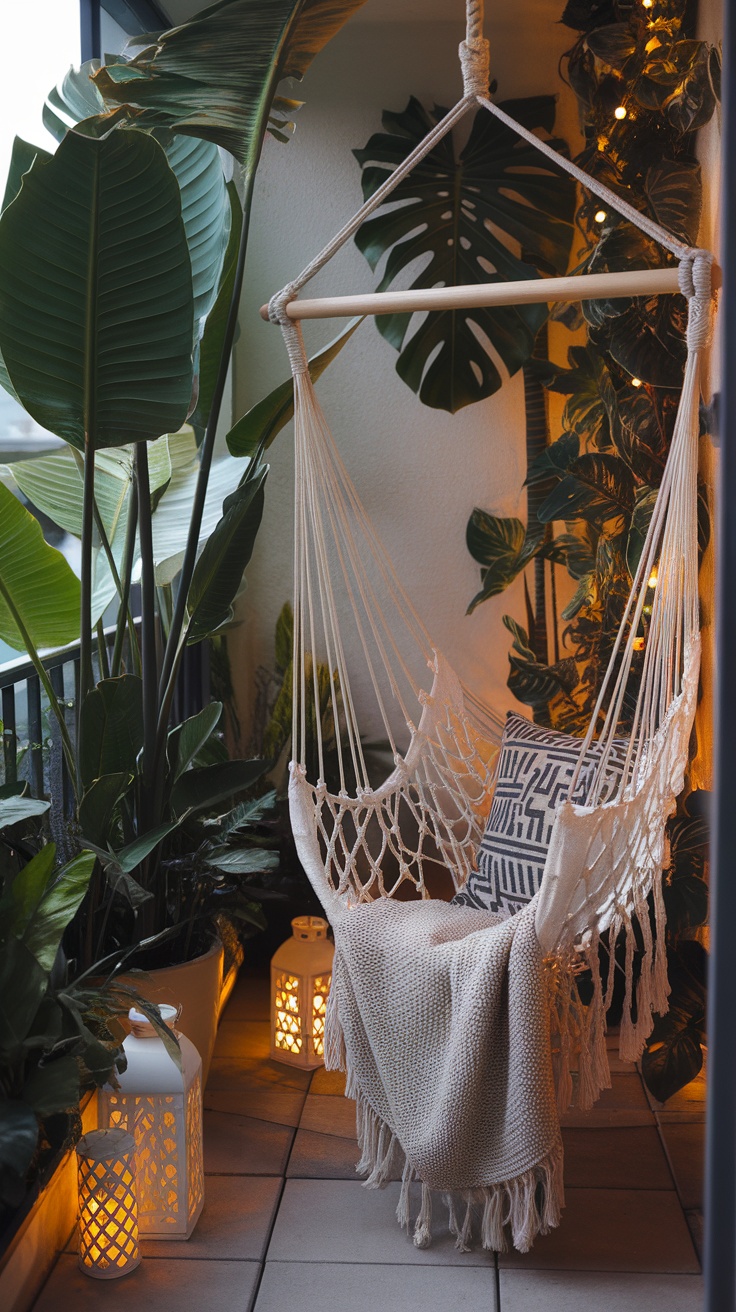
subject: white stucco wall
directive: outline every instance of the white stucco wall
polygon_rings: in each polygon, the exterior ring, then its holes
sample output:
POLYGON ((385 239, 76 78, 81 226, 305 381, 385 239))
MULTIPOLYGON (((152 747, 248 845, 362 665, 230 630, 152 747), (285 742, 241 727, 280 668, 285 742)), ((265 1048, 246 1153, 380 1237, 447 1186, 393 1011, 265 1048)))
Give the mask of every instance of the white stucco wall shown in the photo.
MULTIPOLYGON (((465 525, 474 506, 525 518, 522 377, 512 378, 496 396, 453 417, 424 407, 395 374, 396 355, 370 322, 364 324, 318 385, 321 399, 348 469, 419 613, 438 644, 466 681, 501 711, 514 702, 506 688, 508 637, 500 618, 505 611, 525 622, 522 582, 466 618, 465 609, 479 582, 479 571, 465 547, 465 525)), ((259 174, 235 366, 235 415, 240 414, 286 376, 287 368, 279 332, 258 319, 258 306, 304 266, 361 201, 359 168, 351 153, 379 129, 382 108, 402 109, 411 93, 426 103, 453 104, 460 90, 456 51, 463 29, 461 0, 432 5, 431 13, 457 13, 456 21, 385 22, 386 16, 414 14, 406 3, 371 0, 325 51, 294 95, 305 100, 294 141, 285 148, 268 138, 259 174)), ((272 663, 274 621, 291 591, 293 437, 289 427, 272 447, 264 522, 248 574, 248 589, 239 606, 240 627, 232 634, 231 655, 241 715, 247 725, 254 667, 272 663)), ((575 36, 559 24, 560 0, 525 0, 524 5, 494 5, 485 25, 492 46, 492 72, 499 82, 499 97, 561 92, 558 127, 576 148, 576 107, 558 77, 558 60, 575 36)), ((311 286, 315 292, 367 289, 375 284, 365 260, 351 244, 311 286)), ((309 351, 329 340, 340 327, 333 322, 308 325, 309 351)))

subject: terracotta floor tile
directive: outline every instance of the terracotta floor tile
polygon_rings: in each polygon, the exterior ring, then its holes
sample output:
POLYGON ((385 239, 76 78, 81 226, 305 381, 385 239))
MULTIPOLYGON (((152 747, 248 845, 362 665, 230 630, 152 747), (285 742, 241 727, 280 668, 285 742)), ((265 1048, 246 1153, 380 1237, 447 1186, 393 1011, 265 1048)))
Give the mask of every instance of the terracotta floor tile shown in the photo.
POLYGON ((566 1204, 560 1228, 537 1240, 531 1252, 524 1255, 513 1251, 499 1255, 499 1264, 504 1268, 570 1270, 604 1272, 699 1273, 699 1263, 676 1191, 566 1188, 566 1204))
MULTIPOLYGON (((447 1232, 447 1211, 441 1204, 435 1208, 433 1228, 436 1237, 431 1247, 424 1250, 416 1248, 411 1239, 398 1225, 395 1214, 399 1193, 399 1183, 391 1183, 384 1189, 367 1191, 359 1181, 327 1179, 313 1180, 290 1178, 286 1182, 267 1255, 269 1261, 422 1265, 441 1267, 494 1267, 494 1256, 478 1248, 464 1255, 455 1248, 453 1237, 447 1232)), ((413 1190, 412 1215, 418 1211, 418 1190, 413 1190)), ((338 1304, 334 1312, 348 1312, 348 1308, 338 1304)))
POLYGON ((409 1312, 486 1312, 494 1312, 494 1271, 475 1266, 465 1268, 409 1265, 371 1265, 340 1263, 312 1263, 269 1261, 266 1265, 254 1312, 324 1312, 325 1308, 340 1312, 409 1312))
POLYGON ((355 1166, 359 1158, 357 1140, 337 1135, 323 1134, 301 1128, 296 1133, 287 1168, 287 1178, 356 1180, 355 1166))
POLYGON ((700 1116, 705 1114, 707 1092, 705 1067, 695 1078, 664 1103, 660 1103, 648 1092, 648 1096, 652 1105, 656 1111, 666 1117, 672 1114, 690 1113, 700 1116))
POLYGON ((143 1241, 142 1248, 144 1259, 151 1257, 170 1258, 174 1256, 189 1260, 200 1258, 219 1262, 223 1260, 263 1260, 282 1187, 281 1178, 269 1176, 210 1175, 205 1177, 205 1205, 194 1232, 189 1240, 176 1246, 176 1253, 172 1252, 172 1241, 143 1241))
POLYGON ((343 1072, 335 1071, 328 1071, 321 1067, 313 1072, 309 1091, 313 1094, 326 1095, 335 1095, 344 1096, 345 1092, 346 1077, 343 1072))
POLYGON ((220 1025, 213 1055, 219 1057, 254 1058, 267 1058, 270 1053, 270 1027, 267 1020, 236 1020, 224 1019, 220 1025))
POLYGON ((223 1090, 213 1090, 208 1087, 204 1095, 204 1105, 206 1109, 235 1114, 246 1115, 277 1124, 296 1127, 299 1122, 306 1095, 304 1091, 276 1085, 271 1086, 253 1081, 247 1087, 223 1090))
POLYGON ((568 1187, 639 1189, 674 1189, 671 1172, 655 1126, 598 1127, 590 1128, 568 1128, 563 1130, 565 1157, 565 1182, 568 1187))
POLYGON ((704 1239, 704 1220, 703 1211, 699 1209, 693 1209, 685 1212, 687 1222, 696 1251, 701 1262, 703 1261, 704 1239))
POLYGON ((207 1091, 239 1091, 253 1086, 264 1085, 271 1088, 290 1088, 306 1092, 310 1082, 310 1073, 266 1058, 242 1058, 214 1056, 212 1060, 207 1083, 207 1091))
POLYGON ((574 1272, 524 1272, 504 1270, 500 1273, 501 1312, 702 1312, 703 1285, 700 1276, 688 1275, 605 1274, 574 1272))
POLYGON ((677 1123, 671 1122, 662 1124, 662 1133, 667 1153, 670 1160, 682 1206, 686 1209, 702 1208, 705 1164, 705 1123, 677 1123))
POLYGON ((562 1126, 589 1128, 596 1127, 654 1126, 654 1114, 650 1106, 638 1073, 613 1073, 611 1077, 611 1088, 603 1091, 593 1108, 586 1112, 573 1108, 567 1111, 561 1119, 562 1126))
POLYGON ((108 1312, 201 1312, 205 1309, 222 1308, 230 1312, 249 1312, 261 1269, 259 1262, 194 1260, 167 1258, 144 1260, 136 1270, 120 1280, 102 1281, 89 1278, 78 1269, 76 1256, 62 1255, 34 1306, 34 1312, 98 1312, 103 1308, 108 1312))
POLYGON ((270 982, 268 978, 245 976, 241 974, 236 983, 223 1015, 223 1020, 230 1021, 251 1020, 268 1022, 270 1018, 270 982))
MULTIPOLYGON (((205 1200, 202 1212, 191 1237, 185 1241, 141 1237, 141 1250, 144 1258, 227 1260, 262 1260, 282 1189, 282 1180, 279 1176, 207 1175, 205 1179, 205 1200)), ((73 1254, 78 1253, 78 1235, 75 1231, 64 1251, 73 1254)))
POLYGON ((323 1134, 356 1139, 356 1113, 354 1101, 346 1099, 309 1093, 305 1101, 300 1121, 301 1128, 318 1132, 323 1134))
POLYGON ((245 1116, 206 1110, 204 1114, 204 1163, 206 1173, 229 1175, 283 1175, 294 1135, 292 1128, 245 1116))

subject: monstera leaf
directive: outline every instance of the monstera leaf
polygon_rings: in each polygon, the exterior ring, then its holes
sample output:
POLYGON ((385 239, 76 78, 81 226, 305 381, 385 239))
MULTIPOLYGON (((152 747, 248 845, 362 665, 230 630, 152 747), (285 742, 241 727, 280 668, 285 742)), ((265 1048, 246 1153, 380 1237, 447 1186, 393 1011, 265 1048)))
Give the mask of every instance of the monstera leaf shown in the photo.
POLYGON ((12 385, 26 410, 44 427, 80 449, 122 445, 176 430, 186 417, 192 389, 192 284, 189 251, 182 220, 180 191, 161 147, 145 133, 123 129, 100 138, 70 131, 49 161, 36 160, 24 178, 19 194, 0 218, 0 348, 12 385))
MULTIPOLYGON (((379 290, 384 290, 409 273, 412 287, 422 288, 527 279, 566 271, 572 235, 575 188, 568 178, 552 171, 536 150, 482 109, 475 117, 468 143, 458 157, 451 138, 446 136, 391 194, 391 206, 364 222, 355 240, 373 269, 388 255, 379 290)), ((512 375, 531 357, 536 335, 547 314, 546 307, 530 305, 429 313, 410 336, 411 314, 384 315, 376 320, 380 332, 400 353, 396 371, 425 404, 452 412, 495 393, 504 381, 495 356, 512 375)), ((374 135, 363 150, 353 152, 363 167, 363 195, 368 198, 446 112, 438 106, 428 114, 413 96, 402 114, 383 113, 384 132, 374 135)), ((544 96, 504 102, 503 108, 527 128, 549 133, 554 125, 555 98, 544 96)), ((550 144, 564 151, 564 143, 554 138, 550 144)))
MULTIPOLYGON (((95 83, 107 103, 133 106, 141 126, 173 128, 176 132, 205 139, 225 148, 251 170, 256 164, 278 82, 286 77, 301 77, 315 56, 365 0, 221 0, 203 10, 190 21, 163 33, 129 62, 106 65, 95 74, 95 83)), ((289 113, 295 106, 295 102, 277 101, 274 108, 289 113)))

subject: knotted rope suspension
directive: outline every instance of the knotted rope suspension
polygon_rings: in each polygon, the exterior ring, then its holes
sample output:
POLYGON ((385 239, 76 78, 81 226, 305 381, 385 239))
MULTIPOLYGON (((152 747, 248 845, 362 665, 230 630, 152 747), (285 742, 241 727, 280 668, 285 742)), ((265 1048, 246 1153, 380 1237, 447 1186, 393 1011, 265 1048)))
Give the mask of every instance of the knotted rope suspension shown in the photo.
MULTIPOLYGON (((687 245, 512 119, 488 98, 488 44, 482 34, 482 0, 468 0, 466 37, 460 48, 463 96, 301 273, 269 301, 269 317, 281 326, 295 379, 295 448, 293 733, 290 807, 299 856, 330 917, 340 916, 342 905, 393 895, 408 881, 423 899, 429 897, 427 871, 443 865, 459 889, 473 868, 489 809, 500 731, 499 716, 478 714, 478 705, 436 648, 402 587, 352 484, 314 394, 300 324, 286 312, 290 302, 464 115, 478 104, 671 254, 679 263, 679 286, 688 303, 687 358, 681 400, 667 463, 622 621, 568 795, 574 795, 585 766, 585 805, 564 803, 558 814, 536 913, 536 932, 546 951, 568 952, 583 942, 593 969, 598 935, 628 933, 626 976, 632 991, 634 920, 638 916, 648 953, 641 974, 639 1020, 622 1038, 629 1054, 641 1049, 655 1007, 664 1007, 667 988, 664 952, 654 950, 646 903, 652 895, 660 932, 664 921, 660 874, 666 857, 665 823, 682 786, 697 692, 699 653, 697 577, 697 447, 700 362, 710 333, 711 253, 687 245), (379 787, 372 785, 356 707, 370 701, 378 708, 370 729, 385 736, 395 768, 379 787), (625 706, 629 725, 625 764, 613 797, 603 788, 625 706), (430 666, 433 686, 427 692, 408 654, 410 649, 430 666), (643 626, 647 646, 632 694, 633 655, 643 626), (307 779, 312 739, 316 750, 315 778, 307 779), (650 607, 646 597, 656 567, 658 579, 650 607), (338 779, 328 784, 330 752, 338 779)), ((597 1024, 605 1013, 598 978, 597 1024)))

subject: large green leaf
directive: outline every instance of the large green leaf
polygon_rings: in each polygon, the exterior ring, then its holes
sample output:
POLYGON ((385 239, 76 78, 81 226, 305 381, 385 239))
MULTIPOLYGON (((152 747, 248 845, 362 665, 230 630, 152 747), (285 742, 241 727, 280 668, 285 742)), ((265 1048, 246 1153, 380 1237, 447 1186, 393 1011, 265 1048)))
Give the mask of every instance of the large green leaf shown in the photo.
MULTIPOLYGON (((221 161, 216 147, 211 143, 189 139, 164 131, 158 137, 181 189, 183 221, 188 243, 192 270, 195 328, 199 328, 200 324, 211 308, 216 293, 230 226, 230 213, 221 161)), ((48 96, 44 110, 44 120, 49 131, 61 142, 67 131, 86 118, 105 113, 105 104, 91 77, 99 68, 99 60, 90 60, 78 69, 71 68, 63 80, 48 96)))
POLYGON ((28 819, 45 813, 50 807, 50 802, 26 796, 17 795, 0 798, 0 830, 28 819))
POLYGON ((480 603, 505 590, 533 558, 541 544, 543 533, 541 526, 537 525, 537 531, 528 533, 519 519, 493 516, 476 507, 471 516, 466 529, 466 541, 469 552, 481 566, 481 589, 470 602, 467 613, 472 613, 480 603))
MULTIPOLYGON (((409 272, 413 288, 531 279, 540 272, 565 272, 571 244, 575 189, 569 179, 548 167, 538 153, 483 109, 477 112, 467 144, 457 157, 451 137, 445 137, 390 195, 391 205, 365 221, 355 240, 373 269, 388 255, 379 290, 384 290, 409 272), (412 266, 418 259, 423 265, 417 274, 412 266)), ((494 356, 499 357, 509 375, 514 373, 531 357, 537 332, 547 315, 547 307, 530 305, 429 313, 409 337, 413 315, 384 315, 376 320, 380 332, 400 353, 396 371, 426 404, 452 412, 494 393, 504 382, 494 356)), ((403 114, 383 113, 384 133, 374 135, 363 150, 354 152, 363 167, 363 193, 368 198, 446 112, 438 107, 429 115, 413 96, 403 114)), ((503 107, 526 127, 550 132, 554 124, 555 97, 545 96, 505 102, 503 107)), ((554 147, 564 149, 563 142, 553 139, 554 147)))
POLYGON ((634 480, 628 467, 618 456, 588 453, 573 460, 568 467, 568 471, 538 509, 538 517, 543 523, 581 518, 600 527, 607 522, 629 514, 634 506, 634 480))
MULTIPOLYGON (((66 447, 59 451, 29 459, 16 461, 0 469, 6 480, 13 482, 34 505, 69 533, 81 539, 83 516, 83 478, 73 452, 66 447)), ((97 452, 95 456, 95 499, 119 575, 122 571, 132 483, 133 447, 118 447, 97 452)), ((101 617, 116 594, 116 588, 105 550, 98 541, 93 546, 93 578, 92 623, 101 617)), ((156 506, 171 477, 171 463, 167 440, 166 435, 148 446, 152 504, 156 506)), ((137 563, 139 550, 135 549, 133 565, 137 563)))
MULTIPOLYGON (((79 906, 87 890, 94 866, 95 854, 84 850, 63 866, 55 870, 48 879, 42 893, 30 910, 22 931, 22 941, 45 971, 51 971, 63 933, 79 906)), ((44 848, 39 856, 48 849, 44 848)), ((46 846, 53 848, 53 843, 46 846)))
POLYGON ((101 139, 69 132, 50 161, 36 161, 23 180, 20 193, 0 219, 0 349, 12 383, 26 409, 40 424, 81 449, 87 436, 94 449, 148 439, 178 428, 185 418, 191 395, 192 291, 191 270, 178 186, 161 147, 144 132, 116 129, 101 139))
POLYGON ((209 807, 250 787, 263 774, 266 764, 262 759, 236 760, 186 771, 177 781, 172 798, 173 809, 179 814, 195 812, 209 807))
POLYGON ((222 714, 222 702, 215 701, 210 703, 199 712, 171 730, 167 742, 167 752, 173 783, 192 763, 214 732, 222 714))
MULTIPOLYGON (((278 434, 294 415, 293 379, 289 378, 251 408, 234 426, 227 435, 227 444, 232 455, 253 457, 260 447, 263 451, 267 450, 278 434)), ((309 360, 309 370, 312 381, 316 381, 335 358, 363 321, 362 316, 350 321, 347 326, 329 343, 309 360)))
POLYGON ((142 684, 139 678, 129 673, 119 677, 100 681, 88 694, 81 709, 80 730, 81 739, 80 776, 85 787, 89 787, 96 778, 116 772, 133 773, 143 742, 142 684))
POLYGON ((167 133, 160 140, 181 189, 182 215, 189 248, 193 285, 195 330, 200 331, 217 295, 230 227, 230 208, 219 150, 212 143, 167 133))
POLYGON ((278 852, 271 852, 256 848, 238 848, 222 846, 208 850, 205 858, 208 864, 228 874, 250 875, 278 869, 281 860, 278 852))
MULTIPOLYGON (((77 1058, 69 1053, 34 1067, 23 1085, 23 1098, 39 1117, 51 1116, 78 1106, 80 1094, 80 1073, 77 1058)), ((112 1054, 109 1054, 108 1070, 112 1064, 112 1054)))
POLYGON ((45 844, 17 874, 10 885, 2 903, 2 927, 4 935, 10 934, 21 940, 34 913, 41 903, 50 884, 54 869, 56 854, 55 843, 45 844))
POLYGON ((23 176, 28 172, 36 159, 48 160, 50 156, 48 152, 16 136, 14 140, 9 171, 4 195, 0 212, 4 211, 19 193, 23 176))
POLYGON ((22 1193, 17 1196, 9 1190, 10 1182, 6 1180, 6 1173, 17 1179, 22 1186, 34 1155, 39 1135, 39 1126, 33 1108, 23 1100, 3 1098, 0 1102, 0 1182, 4 1203, 21 1203, 22 1193))
POLYGON ((48 984, 48 970, 43 968, 26 944, 8 933, 3 925, 3 941, 0 953, 0 1061, 5 1065, 4 1059, 23 1045, 32 1026, 48 984))
POLYGON ((18 625, 19 621, 37 648, 51 648, 67 644, 79 636, 80 588, 79 581, 60 552, 45 542, 39 523, 7 488, 0 483, 0 637, 16 650, 24 651, 27 643, 18 625))
POLYGON ((79 804, 78 817, 80 830, 85 843, 96 849, 107 841, 119 802, 126 792, 132 780, 132 775, 124 770, 100 775, 87 786, 79 804))
POLYGON ((685 941, 668 951, 668 976, 671 988, 668 1013, 655 1019, 655 1025, 642 1058, 642 1072, 645 1082, 655 1098, 663 1102, 692 1080, 700 1071, 703 1061, 702 1046, 705 1040, 707 954, 701 944, 695 941, 685 941))
MULTIPOLYGON (((192 502, 199 474, 199 455, 194 431, 188 425, 180 432, 168 436, 171 466, 170 480, 153 514, 153 538, 156 581, 159 585, 171 583, 181 567, 189 529, 192 502)), ((221 517, 223 500, 237 488, 248 468, 249 461, 225 456, 212 461, 199 537, 200 548, 213 531, 221 517)))
POLYGON ((265 481, 269 466, 257 465, 247 472, 240 486, 224 501, 222 517, 207 541, 197 562, 187 598, 188 619, 187 626, 187 641, 194 644, 209 636, 232 618, 232 605, 251 557, 263 513, 265 481))
POLYGON ((243 212, 235 185, 232 181, 227 184, 226 192, 229 215, 229 235, 216 297, 207 317, 198 353, 197 394, 196 406, 189 419, 199 442, 204 437, 220 370, 222 366, 222 352, 226 334, 234 285, 236 276, 243 221, 243 212))
POLYGON ((106 113, 106 106, 91 77, 99 68, 99 60, 90 60, 77 67, 70 67, 61 82, 49 92, 44 105, 42 114, 44 125, 57 142, 61 142, 69 131, 83 120, 106 113))
POLYGON ((695 161, 663 159, 648 170, 645 181, 645 191, 653 216, 658 223, 681 240, 693 245, 697 243, 702 206, 702 181, 700 164, 695 161))
POLYGON ((503 623, 513 635, 512 649, 509 655, 510 672, 508 680, 509 689, 517 699, 538 711, 547 706, 549 702, 558 697, 568 698, 577 682, 577 672, 574 661, 568 658, 548 667, 538 662, 530 646, 527 632, 510 616, 504 614, 503 623))
POLYGON ((94 78, 106 102, 135 106, 142 125, 173 127, 178 132, 207 139, 225 148, 250 168, 256 164, 277 81, 288 76, 301 76, 315 56, 364 0, 223 0, 204 9, 190 21, 161 34, 129 63, 104 66, 94 78))

